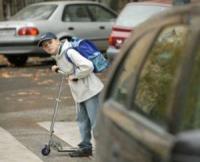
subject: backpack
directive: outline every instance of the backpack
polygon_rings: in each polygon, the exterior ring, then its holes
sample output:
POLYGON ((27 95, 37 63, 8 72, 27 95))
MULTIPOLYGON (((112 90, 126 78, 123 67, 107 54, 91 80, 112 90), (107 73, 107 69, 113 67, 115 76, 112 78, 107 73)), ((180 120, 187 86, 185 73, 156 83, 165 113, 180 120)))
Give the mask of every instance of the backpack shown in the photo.
MULTIPOLYGON (((78 37, 72 37, 70 40, 72 47, 71 47, 66 50, 66 54, 69 49, 74 49, 79 52, 82 56, 89 60, 93 63, 94 68, 93 72, 95 73, 99 73, 103 71, 108 68, 109 64, 109 62, 105 59, 104 55, 100 52, 94 44, 94 43, 89 40, 77 38, 78 37)), ((67 60, 73 64, 74 64, 70 58, 69 58, 67 54, 65 55, 67 59, 67 60)))

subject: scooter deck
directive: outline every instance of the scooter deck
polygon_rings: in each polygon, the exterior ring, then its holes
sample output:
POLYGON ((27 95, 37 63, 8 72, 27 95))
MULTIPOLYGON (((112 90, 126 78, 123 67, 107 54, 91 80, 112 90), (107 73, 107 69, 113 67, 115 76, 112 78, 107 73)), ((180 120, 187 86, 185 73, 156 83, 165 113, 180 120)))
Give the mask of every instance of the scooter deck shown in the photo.
POLYGON ((74 152, 78 150, 80 148, 76 147, 65 147, 61 149, 57 149, 58 152, 74 152))

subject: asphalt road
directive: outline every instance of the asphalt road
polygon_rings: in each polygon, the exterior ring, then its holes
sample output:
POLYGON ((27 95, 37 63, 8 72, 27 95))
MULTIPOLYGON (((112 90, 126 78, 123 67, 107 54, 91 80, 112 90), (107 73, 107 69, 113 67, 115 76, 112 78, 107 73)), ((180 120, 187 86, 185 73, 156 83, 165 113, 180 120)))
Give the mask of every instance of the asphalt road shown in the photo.
MULTIPOLYGON (((49 132, 38 124, 39 122, 50 121, 52 117, 53 110, 55 103, 55 98, 57 94, 60 81, 61 75, 51 72, 50 68, 53 64, 53 61, 49 59, 30 59, 25 67, 14 67, 10 66, 5 62, 1 62, 0 69, 0 129, 1 127, 3 132, 4 130, 6 135, 4 136, 0 133, 0 139, 2 140, 12 138, 25 148, 32 154, 40 160, 44 162, 82 162, 95 161, 95 155, 91 158, 71 158, 65 153, 59 153, 53 150, 51 151, 50 155, 45 157, 41 154, 41 150, 48 141, 49 137, 49 132), (6 136, 10 135, 9 138, 6 136)), ((69 88, 65 80, 65 85, 63 89, 61 98, 62 102, 56 120, 60 122, 64 121, 75 122, 75 112, 74 103, 70 93, 69 88)), ((18 162, 16 157, 20 155, 20 149, 16 151, 14 147, 18 148, 10 140, 10 144, 5 142, 8 146, 4 148, 0 147, 0 156, 4 155, 3 162, 18 162), (9 149, 14 149, 15 151, 14 155, 9 155, 13 153, 9 149), (11 161, 6 158, 9 157, 12 156, 11 161), (8 151, 4 150, 8 149, 8 151)), ((68 142, 61 139, 55 135, 55 140, 59 141, 62 145, 69 146, 68 142)), ((105 83, 107 79, 106 74, 101 74, 100 77, 105 83)), ((24 159, 24 162, 27 162, 27 159, 24 159)))

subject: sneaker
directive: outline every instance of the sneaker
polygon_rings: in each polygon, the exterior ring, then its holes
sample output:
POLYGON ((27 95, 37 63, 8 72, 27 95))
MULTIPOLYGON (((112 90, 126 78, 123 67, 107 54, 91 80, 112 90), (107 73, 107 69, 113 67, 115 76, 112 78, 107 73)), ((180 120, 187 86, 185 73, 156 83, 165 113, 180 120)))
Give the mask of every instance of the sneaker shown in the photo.
POLYGON ((92 149, 81 149, 81 148, 73 152, 69 153, 69 156, 72 157, 85 157, 92 156, 92 149))

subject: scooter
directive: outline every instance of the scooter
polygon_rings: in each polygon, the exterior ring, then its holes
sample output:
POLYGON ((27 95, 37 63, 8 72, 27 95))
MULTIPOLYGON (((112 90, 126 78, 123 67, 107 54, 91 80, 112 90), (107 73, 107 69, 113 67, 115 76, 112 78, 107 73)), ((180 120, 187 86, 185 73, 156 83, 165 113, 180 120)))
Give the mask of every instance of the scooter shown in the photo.
POLYGON ((61 102, 60 98, 63 85, 64 81, 66 77, 66 76, 63 71, 59 70, 58 69, 58 73, 62 74, 61 77, 61 79, 58 92, 56 99, 55 106, 51 122, 50 131, 50 136, 48 144, 47 143, 41 151, 42 155, 46 156, 50 154, 51 148, 55 149, 58 152, 73 152, 77 150, 77 148, 70 148, 66 149, 66 148, 64 149, 61 144, 53 140, 54 128, 55 121, 57 112, 58 112, 59 104, 61 102))

